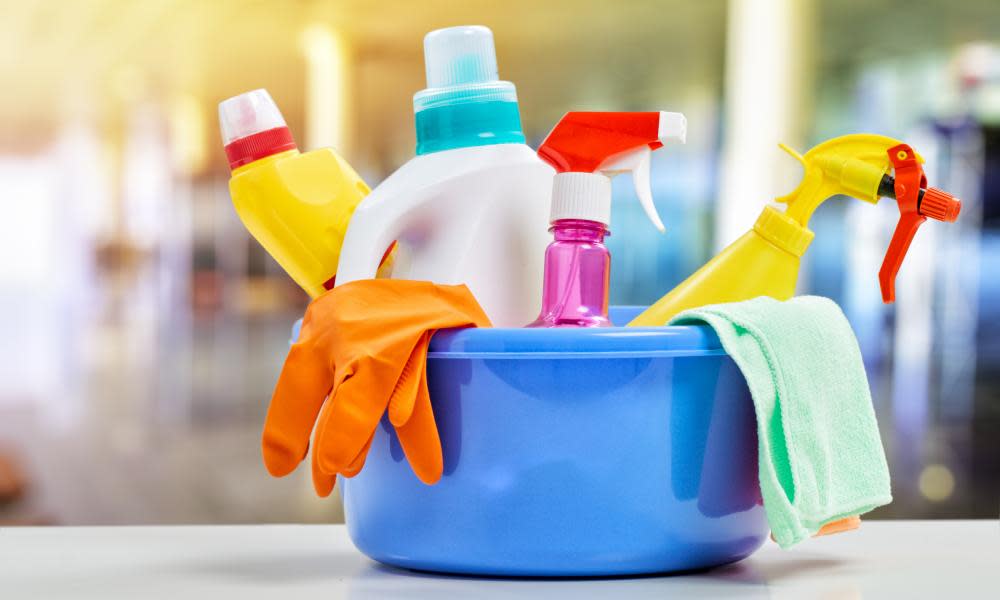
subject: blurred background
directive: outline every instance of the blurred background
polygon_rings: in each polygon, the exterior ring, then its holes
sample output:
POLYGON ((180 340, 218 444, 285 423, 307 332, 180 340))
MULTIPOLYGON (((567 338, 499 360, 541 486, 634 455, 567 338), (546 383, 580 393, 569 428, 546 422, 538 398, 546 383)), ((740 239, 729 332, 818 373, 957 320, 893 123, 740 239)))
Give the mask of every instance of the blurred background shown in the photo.
MULTIPOLYGON (((566 110, 682 110, 690 122, 688 144, 654 154, 653 193, 669 234, 657 235, 633 202, 617 201, 614 214, 612 302, 650 304, 750 226, 763 205, 796 186, 802 170, 776 143, 784 141, 800 151, 834 135, 865 131, 905 139, 926 158, 929 183, 957 194, 965 201, 958 224, 929 223, 920 231, 898 278, 897 304, 881 304, 876 274, 899 212, 891 199, 874 206, 846 198, 826 202, 811 223, 817 237, 806 257, 799 291, 830 296, 842 304, 860 340, 893 475, 895 503, 875 513, 882 518, 997 517, 1000 506, 1000 231, 1000 4, 978 0, 733 0, 532 1, 86 0, 3 1, 0 34, 0 179, 5 200, 0 236, 0 523, 100 524, 331 521, 342 518, 339 501, 314 498, 306 469, 280 481, 268 478, 259 459, 259 435, 266 405, 286 350, 290 326, 302 313, 308 299, 242 228, 228 197, 228 169, 217 130, 216 103, 244 91, 265 86, 281 108, 302 147, 335 146, 373 186, 414 154, 411 95, 423 87, 422 36, 435 27, 487 24, 495 33, 501 78, 516 83, 528 142, 536 145, 566 110)), ((616 195, 630 194, 628 181, 619 181, 616 195)))

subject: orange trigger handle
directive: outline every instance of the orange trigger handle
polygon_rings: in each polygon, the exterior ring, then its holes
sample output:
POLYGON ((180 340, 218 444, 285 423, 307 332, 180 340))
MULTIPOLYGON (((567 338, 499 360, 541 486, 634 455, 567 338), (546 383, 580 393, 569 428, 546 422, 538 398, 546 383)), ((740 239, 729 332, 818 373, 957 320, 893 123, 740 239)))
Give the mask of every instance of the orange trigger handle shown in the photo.
POLYGON ((918 228, 929 218, 946 222, 955 222, 961 209, 961 201, 948 193, 934 188, 927 188, 925 175, 916 154, 908 144, 900 144, 888 149, 888 155, 895 172, 895 177, 885 176, 879 188, 879 195, 895 197, 900 211, 900 217, 878 275, 884 303, 892 303, 895 298, 895 278, 918 228))

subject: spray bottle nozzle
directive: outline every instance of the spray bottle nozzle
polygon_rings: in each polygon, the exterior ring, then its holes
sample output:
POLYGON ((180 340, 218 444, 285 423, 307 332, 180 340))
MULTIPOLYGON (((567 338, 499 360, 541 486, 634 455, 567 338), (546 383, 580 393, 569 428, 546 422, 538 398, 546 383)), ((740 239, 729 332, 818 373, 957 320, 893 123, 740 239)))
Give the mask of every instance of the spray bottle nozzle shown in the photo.
POLYGON ((556 169, 558 178, 566 173, 593 174, 596 178, 576 177, 572 186, 555 184, 553 201, 553 218, 584 218, 608 223, 610 211, 610 194, 606 179, 624 172, 631 172, 637 196, 651 222, 662 232, 665 228, 656 211, 651 194, 649 172, 651 152, 661 147, 668 141, 686 142, 686 119, 682 114, 665 112, 570 112, 565 115, 539 147, 538 155, 556 169))
POLYGON ((884 175, 879 185, 878 194, 895 198, 901 214, 885 256, 879 275, 880 285, 884 303, 894 302, 895 292, 894 285, 896 275, 918 228, 929 217, 939 221, 952 222, 956 220, 961 209, 961 201, 948 193, 934 188, 928 188, 925 174, 916 153, 906 144, 898 144, 887 151, 891 163, 895 171, 895 178, 884 175))
MULTIPOLYGON (((918 210, 922 215, 935 220, 945 222, 955 222, 961 210, 961 201, 945 191, 931 187, 929 188, 920 188, 918 195, 918 210)), ((878 190, 878 196, 896 199, 895 180, 893 176, 887 174, 882 177, 878 190)))
POLYGON ((804 177, 796 190, 776 200, 786 204, 785 217, 807 231, 808 222, 815 209, 828 198, 842 194, 875 204, 881 196, 895 198, 899 208, 900 218, 878 275, 884 303, 893 302, 895 277, 917 229, 928 218, 946 222, 955 222, 961 209, 961 201, 944 191, 928 187, 921 163, 923 159, 908 145, 892 138, 869 134, 852 134, 832 139, 816 146, 802 156, 787 146, 780 145, 803 165, 804 177), (893 175, 888 174, 890 169, 895 170, 893 175))

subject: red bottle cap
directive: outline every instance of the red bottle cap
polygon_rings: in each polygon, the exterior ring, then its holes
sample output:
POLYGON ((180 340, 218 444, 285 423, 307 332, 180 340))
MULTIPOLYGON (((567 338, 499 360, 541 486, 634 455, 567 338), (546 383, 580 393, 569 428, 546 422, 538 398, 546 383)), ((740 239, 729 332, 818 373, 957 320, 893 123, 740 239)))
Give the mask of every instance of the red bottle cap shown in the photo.
POLYGON ((252 134, 246 137, 237 139, 225 146, 225 151, 229 160, 230 168, 234 170, 243 165, 251 163, 271 155, 298 148, 288 127, 284 126, 271 129, 252 134))
POLYGON ((275 103, 266 90, 259 89, 227 99, 219 104, 220 127, 225 149, 232 170, 274 154, 297 148, 291 133, 275 103))

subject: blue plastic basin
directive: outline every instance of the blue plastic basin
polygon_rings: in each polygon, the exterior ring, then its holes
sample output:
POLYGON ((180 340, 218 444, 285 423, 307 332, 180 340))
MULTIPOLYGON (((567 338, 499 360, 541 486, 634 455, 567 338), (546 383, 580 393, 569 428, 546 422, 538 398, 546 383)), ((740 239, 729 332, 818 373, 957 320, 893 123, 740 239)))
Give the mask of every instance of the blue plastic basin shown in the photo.
MULTIPOLYGON (((444 477, 434 486, 423 485, 412 473, 392 428, 383 419, 361 474, 341 484, 349 534, 361 552, 380 562, 411 569, 504 576, 587 576, 634 574, 697 569, 741 560, 760 547, 769 532, 757 480, 757 444, 754 412, 745 381, 710 329, 701 327, 582 329, 482 329, 439 332, 432 340, 428 363, 428 380, 444 453, 444 477)), ((639 309, 617 308, 610 315, 615 323, 627 322, 639 309)))

